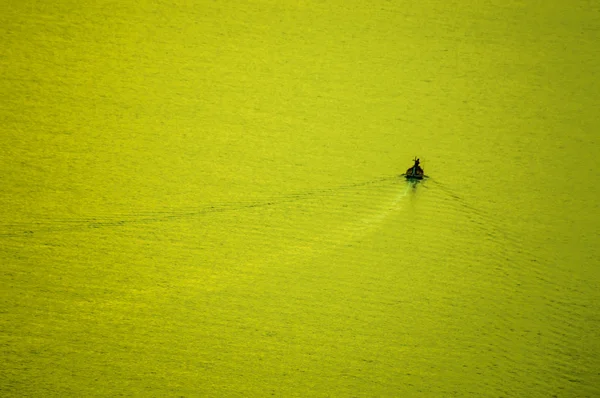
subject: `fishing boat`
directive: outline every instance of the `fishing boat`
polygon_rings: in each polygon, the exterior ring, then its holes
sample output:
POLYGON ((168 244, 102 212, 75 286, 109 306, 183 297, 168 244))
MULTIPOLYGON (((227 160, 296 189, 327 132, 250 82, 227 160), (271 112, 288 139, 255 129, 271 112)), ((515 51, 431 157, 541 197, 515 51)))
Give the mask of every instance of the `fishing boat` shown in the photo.
POLYGON ((420 159, 419 159, 415 157, 414 162, 415 162, 413 166, 408 169, 404 175, 406 179, 415 180, 420 180, 424 178, 425 177, 424 172, 424 171, 420 166, 420 159))

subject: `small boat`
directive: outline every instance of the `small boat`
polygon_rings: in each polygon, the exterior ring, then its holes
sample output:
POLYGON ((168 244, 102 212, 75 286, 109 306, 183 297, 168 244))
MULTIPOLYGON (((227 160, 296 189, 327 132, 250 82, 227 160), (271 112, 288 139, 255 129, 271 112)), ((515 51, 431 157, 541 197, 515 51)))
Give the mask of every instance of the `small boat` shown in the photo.
POLYGON ((425 177, 424 172, 424 170, 419 166, 420 161, 421 160, 415 157, 414 162, 415 162, 413 166, 408 169, 404 175, 406 179, 415 180, 420 180, 424 178, 425 177))

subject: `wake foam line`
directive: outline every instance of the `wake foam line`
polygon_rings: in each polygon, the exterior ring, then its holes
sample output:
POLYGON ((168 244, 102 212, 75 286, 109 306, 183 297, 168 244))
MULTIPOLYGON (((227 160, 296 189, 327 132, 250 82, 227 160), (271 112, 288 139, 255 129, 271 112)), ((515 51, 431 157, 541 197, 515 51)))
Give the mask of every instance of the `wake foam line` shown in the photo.
POLYGON ((387 183, 397 180, 397 176, 389 176, 376 179, 334 187, 310 190, 276 196, 262 200, 252 201, 210 203, 200 207, 192 207, 160 211, 141 211, 136 213, 104 215, 100 217, 92 217, 68 220, 62 219, 41 219, 35 222, 0 224, 0 238, 9 237, 30 236, 34 234, 114 227, 120 227, 133 224, 145 224, 197 217, 210 214, 238 211, 255 208, 267 207, 324 197, 335 196, 341 192, 356 189, 367 189, 371 186, 382 183, 387 183))
POLYGON ((410 190, 411 186, 407 184, 405 190, 398 193, 386 207, 386 208, 379 212, 374 215, 372 215, 361 220, 360 223, 368 228, 377 226, 381 223, 394 211, 398 210, 400 204, 403 198, 407 196, 410 190))
POLYGON ((347 225, 338 229, 335 233, 330 234, 330 241, 333 246, 346 245, 350 242, 359 240, 379 226, 393 212, 399 210, 401 202, 409 193, 411 188, 411 184, 407 184, 406 188, 393 197, 391 201, 385 205, 383 209, 373 214, 365 216, 349 226, 347 225))

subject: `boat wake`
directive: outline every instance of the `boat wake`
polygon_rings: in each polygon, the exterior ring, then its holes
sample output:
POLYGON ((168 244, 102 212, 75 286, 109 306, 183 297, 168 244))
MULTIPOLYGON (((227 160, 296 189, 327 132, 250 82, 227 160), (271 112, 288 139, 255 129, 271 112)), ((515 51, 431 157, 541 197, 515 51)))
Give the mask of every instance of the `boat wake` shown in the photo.
POLYGON ((59 233, 70 231, 86 231, 104 228, 120 228, 132 225, 139 225, 179 221, 221 214, 225 215, 253 210, 257 210, 324 200, 335 197, 341 197, 348 198, 358 193, 363 195, 377 187, 398 182, 394 175, 371 180, 344 185, 309 190, 273 196, 264 199, 220 202, 207 203, 199 206, 168 208, 150 210, 138 209, 128 213, 107 213, 76 218, 58 218, 50 217, 24 221, 14 220, 0 224, 0 238, 21 237, 28 237, 33 235, 59 233))
MULTIPOLYGON (((414 187, 412 184, 406 184, 405 188, 398 191, 390 199, 383 201, 379 200, 377 205, 374 202, 372 207, 362 210, 357 217, 351 217, 350 214, 344 213, 346 217, 351 220, 348 222, 344 222, 336 228, 330 230, 326 239, 332 247, 351 246, 359 243, 369 235, 375 232, 394 213, 398 212, 402 207, 405 202, 405 198, 409 195, 414 187)), ((374 198, 373 202, 377 200, 374 198)))
POLYGON ((374 228, 383 222, 391 213, 396 211, 400 209, 402 201, 409 193, 411 189, 411 185, 407 183, 405 189, 396 194, 389 203, 385 204, 383 209, 377 213, 365 218, 360 223, 371 228, 374 228))

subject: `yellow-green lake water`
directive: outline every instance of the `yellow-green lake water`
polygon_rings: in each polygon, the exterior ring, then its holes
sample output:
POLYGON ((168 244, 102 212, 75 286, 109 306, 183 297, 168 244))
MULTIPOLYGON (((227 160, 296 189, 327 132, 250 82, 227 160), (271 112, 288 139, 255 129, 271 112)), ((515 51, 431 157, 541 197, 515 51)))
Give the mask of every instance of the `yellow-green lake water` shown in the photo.
POLYGON ((274 1, 172 1, 108 2, 4 0, 0 6, 0 286, 0 396, 373 397, 600 397, 600 211, 599 206, 600 6, 594 1, 274 1), (429 179, 413 185, 400 176, 418 155, 429 179))

